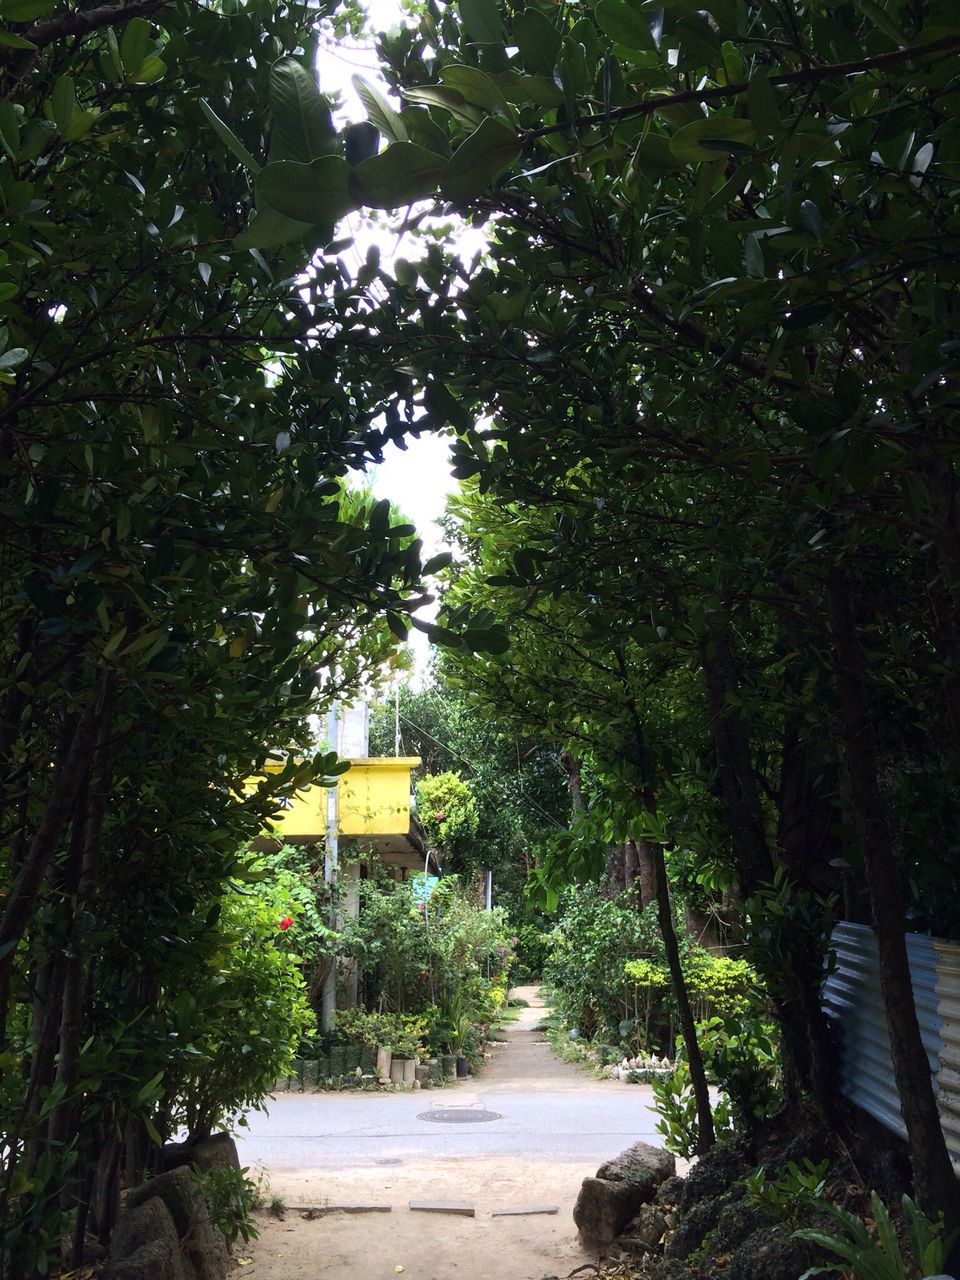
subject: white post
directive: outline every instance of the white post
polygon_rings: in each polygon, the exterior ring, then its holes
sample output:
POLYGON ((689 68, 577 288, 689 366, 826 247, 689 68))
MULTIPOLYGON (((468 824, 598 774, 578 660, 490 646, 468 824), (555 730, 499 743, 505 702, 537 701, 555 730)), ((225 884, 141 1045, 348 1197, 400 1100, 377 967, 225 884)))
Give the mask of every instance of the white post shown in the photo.
MULTIPOLYGON (((328 923, 331 929, 337 929, 339 923, 336 902, 338 871, 338 829, 339 823, 338 800, 338 786, 333 786, 327 790, 327 813, 324 870, 324 882, 330 887, 331 903, 328 923)), ((323 984, 321 1010, 321 1029, 326 1033, 333 1029, 336 1007, 337 960, 333 957, 323 984)), ((334 701, 328 716, 328 738, 331 749, 338 750, 339 726, 338 704, 334 701)))
POLYGON ((399 757, 400 753, 400 686, 398 681, 395 690, 395 748, 394 753, 395 757, 399 757))
POLYGON ((485 908, 488 912, 492 910, 492 870, 487 870, 486 875, 486 895, 485 908))

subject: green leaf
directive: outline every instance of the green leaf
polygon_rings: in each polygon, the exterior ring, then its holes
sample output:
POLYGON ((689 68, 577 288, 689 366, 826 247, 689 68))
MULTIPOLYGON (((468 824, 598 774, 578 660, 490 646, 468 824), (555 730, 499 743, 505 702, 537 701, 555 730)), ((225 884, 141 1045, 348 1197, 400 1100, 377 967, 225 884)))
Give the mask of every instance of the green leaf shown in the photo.
POLYGON ((259 173, 261 167, 240 140, 211 107, 206 100, 200 98, 200 108, 206 118, 221 139, 237 159, 253 174, 259 173))
POLYGON ((438 86, 425 86, 404 90, 404 96, 408 101, 422 103, 428 106, 442 107, 450 112, 458 124, 465 128, 472 130, 478 127, 483 118, 483 112, 473 105, 468 103, 461 93, 446 87, 438 86))
POLYGON ((799 221, 802 227, 815 237, 819 242, 822 238, 822 220, 819 208, 812 200, 807 199, 801 202, 799 213, 799 221))
POLYGON ((429 111, 416 107, 404 108, 400 114, 408 135, 408 140, 438 154, 449 155, 449 145, 446 134, 431 118, 429 111))
POLYGON ((503 45, 504 41, 504 33, 496 0, 458 0, 458 8, 463 25, 470 39, 478 43, 503 45))
POLYGON ((28 49, 33 50, 38 47, 31 41, 15 33, 6 30, 0 29, 0 45, 20 49, 28 49))
POLYGON ((0 370, 6 371, 17 367, 23 363, 27 358, 29 353, 26 348, 16 347, 8 350, 0 355, 0 370))
POLYGON ((151 55, 145 59, 136 72, 131 76, 134 82, 140 84, 151 83, 162 77, 167 69, 166 64, 159 56, 151 55))
POLYGON ((514 41, 519 49, 524 66, 531 71, 551 78, 561 45, 561 36, 552 22, 539 10, 529 7, 514 18, 512 32, 514 41))
POLYGON ((494 114, 501 114, 509 120, 513 120, 513 111, 500 89, 490 77, 475 68, 459 64, 453 64, 442 68, 441 77, 444 85, 460 93, 467 102, 477 105, 494 114))
POLYGON ((360 204, 380 208, 398 208, 430 195, 436 190, 438 177, 447 164, 444 158, 415 144, 407 142, 395 144, 349 171, 349 189, 354 200, 360 204))
POLYGON ((69 128, 74 114, 78 109, 76 97, 75 82, 71 76, 63 76, 57 80, 52 93, 51 102, 54 120, 61 134, 65 134, 69 128))
POLYGON ((408 141, 408 134, 400 114, 396 112, 376 88, 359 75, 353 75, 352 83, 366 110, 370 120, 384 137, 393 142, 408 141))
POLYGON ((746 99, 749 119, 759 137, 771 136, 781 125, 777 95, 770 84, 767 68, 763 67, 753 73, 748 84, 746 99))
POLYGON ((492 627, 488 629, 477 629, 469 628, 463 632, 463 643, 470 651, 499 655, 506 653, 510 647, 509 637, 501 627, 492 627))
POLYGON ((132 77, 142 66, 151 44, 151 24, 144 18, 137 17, 130 20, 125 26, 120 41, 120 56, 124 71, 128 77, 132 77))
POLYGON ((1 0, 0 5, 0 19, 12 22, 28 22, 45 17, 53 12, 57 0, 1 0))
POLYGON ((461 145, 450 159, 439 182, 443 195, 455 200, 467 200, 479 194, 499 177, 520 156, 520 145, 515 131, 491 116, 486 118, 481 124, 461 145))
POLYGON ((268 249, 280 247, 285 244, 311 237, 316 244, 332 237, 333 229, 329 227, 329 234, 319 235, 313 223, 289 218, 272 208, 267 207, 259 210, 252 218, 248 226, 234 238, 233 244, 236 249, 268 249))
POLYGON ((762 249, 758 238, 755 234, 751 233, 745 237, 744 246, 744 262, 748 274, 753 277, 762 277, 766 274, 762 249))
POLYGON ((12 102, 7 99, 0 99, 0 144, 11 159, 16 162, 19 150, 20 141, 19 130, 19 116, 12 102))
POLYGON ((287 160, 269 163, 257 174, 255 186, 258 199, 286 217, 311 225, 321 222, 334 222, 357 206, 350 192, 348 178, 354 172, 342 157, 327 155, 307 164, 287 160))
POLYGON ((615 43, 634 50, 656 50, 649 23, 643 15, 637 12, 624 0, 599 0, 596 10, 596 20, 601 29, 615 43))
POLYGON ((312 73, 292 57, 285 57, 275 63, 270 74, 270 98, 273 114, 269 156, 271 161, 289 160, 304 163, 329 155, 336 149, 337 135, 327 100, 320 92, 312 73))
POLYGON ((890 17, 883 5, 873 0, 856 0, 857 5, 873 24, 901 48, 907 48, 911 43, 910 39, 896 24, 890 17))
POLYGON ((726 151, 739 155, 756 141, 756 132, 750 120, 713 116, 694 121, 677 130, 670 139, 670 149, 677 158, 686 162, 715 161, 720 153, 726 151))
POLYGON ((525 75, 510 70, 491 77, 509 103, 520 105, 556 106, 563 100, 563 96, 551 74, 549 79, 543 76, 525 75))

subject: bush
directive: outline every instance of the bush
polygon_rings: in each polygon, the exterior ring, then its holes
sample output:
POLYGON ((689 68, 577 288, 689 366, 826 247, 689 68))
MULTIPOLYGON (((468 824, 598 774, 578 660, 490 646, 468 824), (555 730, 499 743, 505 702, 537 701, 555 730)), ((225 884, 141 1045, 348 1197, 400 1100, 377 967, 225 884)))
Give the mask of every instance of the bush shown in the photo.
POLYGON ((626 962, 645 954, 662 964, 663 953, 653 906, 641 912, 633 895, 603 896, 596 885, 570 887, 562 894, 555 926, 548 936, 549 951, 543 977, 556 991, 553 1007, 567 1027, 576 1028, 584 1038, 621 1042, 621 1022, 642 1019, 644 1013, 636 985, 625 973, 626 962))
POLYGON ((371 1029, 375 1019, 403 1015, 421 1020, 420 1040, 439 1050, 470 1039, 466 1028, 489 1026, 505 1001, 514 950, 502 911, 479 911, 468 900, 456 876, 447 877, 435 885, 427 901, 422 901, 422 882, 396 883, 385 875, 362 882, 360 918, 344 922, 340 953, 357 959, 364 973, 365 1004, 383 1013, 344 1012, 338 1019, 338 1029, 350 1028, 350 1037, 367 1036, 370 1042, 392 1047, 392 1039, 376 1039, 371 1029))
POLYGON ((248 1169, 237 1169, 232 1166, 216 1166, 205 1170, 194 1168, 193 1173, 205 1201, 211 1219, 220 1229, 229 1247, 240 1237, 245 1243, 258 1238, 259 1232, 251 1214, 260 1202, 260 1189, 255 1181, 248 1177, 248 1169))
POLYGON ((306 995, 295 943, 295 922, 282 881, 247 892, 225 896, 219 921, 217 945, 192 989, 180 992, 174 1003, 177 1050, 173 1067, 164 1082, 172 1102, 170 1123, 186 1128, 192 1137, 208 1134, 215 1126, 243 1123, 241 1112, 261 1105, 275 1081, 287 1073, 301 1038, 316 1025, 306 995), (283 928, 288 918, 294 925, 283 928))
POLYGON ((516 956, 513 974, 515 981, 523 982, 534 981, 542 977, 546 968, 549 951, 548 931, 550 926, 542 919, 514 924, 514 943, 516 956))

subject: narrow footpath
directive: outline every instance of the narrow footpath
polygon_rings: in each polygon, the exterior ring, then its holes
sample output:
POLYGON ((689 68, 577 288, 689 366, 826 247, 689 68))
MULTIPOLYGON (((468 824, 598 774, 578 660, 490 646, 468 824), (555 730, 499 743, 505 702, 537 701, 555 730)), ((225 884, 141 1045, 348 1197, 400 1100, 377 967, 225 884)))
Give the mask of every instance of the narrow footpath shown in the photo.
POLYGON ((319 1093, 278 1095, 267 1116, 253 1114, 239 1144, 242 1164, 267 1172, 270 1191, 285 1207, 282 1218, 258 1214, 261 1238, 241 1253, 245 1274, 256 1280, 397 1280, 536 1280, 564 1276, 594 1258, 581 1246, 571 1215, 580 1184, 598 1165, 638 1139, 657 1142, 647 1088, 597 1080, 580 1067, 561 1062, 538 1027, 546 1012, 537 987, 520 987, 512 995, 529 1001, 477 1076, 442 1089, 392 1094, 319 1093), (475 1216, 411 1211, 409 1201, 466 1202, 475 1216), (390 1212, 349 1212, 337 1206, 391 1206, 390 1212))
POLYGON ((512 989, 512 997, 527 1001, 528 1007, 520 1009, 518 1018, 508 1025, 503 1034, 506 1044, 494 1047, 494 1058, 486 1064, 478 1081, 484 1094, 504 1092, 512 1093, 522 1089, 535 1089, 540 1093, 578 1091, 596 1092, 598 1082, 579 1066, 563 1062, 553 1051, 543 1031, 538 1028, 549 1011, 545 1005, 538 986, 522 986, 512 989))

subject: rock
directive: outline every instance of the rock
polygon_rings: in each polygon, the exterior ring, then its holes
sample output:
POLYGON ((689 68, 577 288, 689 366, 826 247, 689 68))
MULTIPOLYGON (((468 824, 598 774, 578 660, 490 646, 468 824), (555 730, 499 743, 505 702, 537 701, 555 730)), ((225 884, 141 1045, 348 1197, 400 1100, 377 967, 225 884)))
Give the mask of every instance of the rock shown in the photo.
POLYGON ((239 1171, 241 1167, 239 1157, 234 1139, 227 1132, 217 1132, 206 1138, 190 1142, 164 1144, 161 1155, 161 1166, 164 1172, 192 1164, 204 1169, 227 1167, 232 1167, 239 1171))
POLYGON ((624 1228, 635 1216, 639 1205, 633 1190, 628 1184, 589 1177, 584 1179, 574 1210, 574 1220, 582 1236, 586 1239, 601 1244, 608 1244, 618 1237, 624 1228))
POLYGON ((198 1280, 225 1280, 229 1259, 223 1235, 210 1218, 205 1201, 191 1169, 184 1166, 156 1176, 128 1194, 126 1204, 131 1209, 158 1197, 167 1207, 181 1241, 181 1248, 186 1261, 198 1280))
POLYGON ((792 1280, 804 1274, 816 1259, 816 1249, 807 1242, 794 1239, 789 1231, 779 1226, 768 1227, 748 1237, 738 1249, 732 1258, 728 1272, 729 1280, 792 1280))
POLYGON ((663 1234, 667 1229, 667 1216, 657 1204, 641 1204, 640 1211, 636 1216, 636 1228, 633 1234, 642 1242, 654 1250, 663 1238, 663 1234))
POLYGON ((684 1182, 683 1195, 680 1206, 684 1212, 705 1198, 718 1196, 724 1192, 750 1168, 730 1146, 719 1144, 705 1154, 691 1170, 684 1182))
POLYGON ((225 1132, 218 1132, 193 1144, 191 1162, 204 1170, 228 1167, 240 1171, 241 1165, 235 1141, 231 1135, 225 1132))
POLYGON ((126 1258, 108 1265, 100 1274, 100 1280, 188 1280, 179 1248, 174 1248, 167 1242, 156 1240, 144 1245, 126 1258))
POLYGON ((155 1197, 133 1207, 127 1207, 120 1215, 112 1238, 109 1256, 111 1263, 123 1261, 135 1254, 146 1245, 156 1243, 168 1245, 180 1260, 180 1236, 169 1210, 160 1198, 155 1197))
POLYGON ((675 1158, 670 1153, 642 1142, 638 1142, 598 1169, 596 1177, 584 1179, 574 1211, 574 1220, 583 1237, 603 1244, 612 1242, 638 1213, 641 1207, 652 1200, 660 1183, 675 1174, 675 1158))
POLYGON ((617 1242, 625 1245, 638 1244, 644 1247, 645 1251, 652 1251, 657 1249, 668 1226, 666 1215, 659 1206, 652 1204, 644 1204, 617 1242))
POLYGON ((129 1192, 126 1198, 126 1209, 133 1209, 157 1197, 166 1205, 180 1238, 186 1236, 198 1221, 209 1219, 207 1208, 195 1176, 187 1166, 181 1166, 165 1173, 159 1174, 129 1192))
POLYGON ((717 1224, 724 1201, 721 1196, 705 1197, 689 1209, 681 1218, 673 1234, 667 1242, 664 1251, 665 1257, 676 1260, 683 1260, 700 1248, 707 1236, 717 1224))
POLYGON ((597 1170, 596 1177, 604 1180, 627 1183, 643 1193, 638 1203, 645 1203, 653 1198, 656 1190, 666 1179, 674 1176, 676 1172, 675 1158, 671 1153, 643 1142, 637 1142, 612 1160, 605 1163, 597 1170))
POLYGON ((666 1179, 658 1188, 655 1198, 656 1204, 673 1206, 680 1203, 684 1192, 684 1179, 678 1176, 673 1176, 666 1179))

